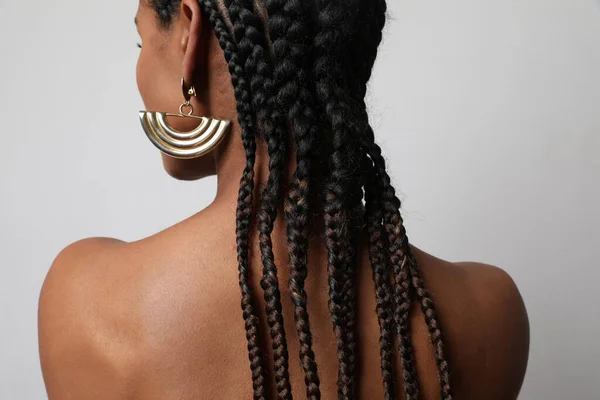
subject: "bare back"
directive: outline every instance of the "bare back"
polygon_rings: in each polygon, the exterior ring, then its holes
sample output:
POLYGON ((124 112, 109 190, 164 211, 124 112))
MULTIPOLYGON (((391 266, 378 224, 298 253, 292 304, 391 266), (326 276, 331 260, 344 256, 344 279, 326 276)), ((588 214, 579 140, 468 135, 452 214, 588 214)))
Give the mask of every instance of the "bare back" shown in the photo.
MULTIPOLYGON (((252 399, 252 386, 240 302, 235 241, 235 203, 215 205, 174 227, 142 241, 128 244, 110 239, 89 239, 70 246, 58 257, 45 282, 40 301, 40 347, 42 366, 50 400, 125 400, 252 399)), ((526 368, 528 348, 528 321, 520 295, 510 277, 498 268, 476 264, 451 264, 414 249, 426 282, 436 301, 444 331, 457 399, 516 399, 526 368)), ((337 353, 327 301, 328 295, 325 248, 320 238, 311 241, 307 289, 310 320, 323 399, 337 398, 337 353)), ((383 399, 379 352, 379 333, 370 263, 365 249, 361 248, 358 291, 359 399, 383 399)), ((279 219, 272 239, 278 268, 289 354, 291 382, 295 398, 305 398, 304 378, 298 355, 298 342, 287 284, 287 248, 282 224, 279 219)), ((422 399, 436 399, 440 397, 433 353, 422 313, 416 305, 412 313, 412 333, 422 399)), ((253 278, 257 308, 264 309, 259 283, 261 270, 256 237, 251 247, 253 278)), ((401 397, 402 372, 397 368, 397 391, 401 397)))

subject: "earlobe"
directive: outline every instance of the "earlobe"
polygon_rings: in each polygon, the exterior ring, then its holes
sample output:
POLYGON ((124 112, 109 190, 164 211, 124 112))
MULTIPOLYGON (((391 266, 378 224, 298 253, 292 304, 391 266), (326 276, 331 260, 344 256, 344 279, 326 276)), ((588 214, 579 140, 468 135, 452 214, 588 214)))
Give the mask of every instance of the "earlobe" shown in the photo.
POLYGON ((189 41, 189 31, 187 30, 182 34, 181 41, 181 47, 184 55, 187 50, 188 45, 189 41))

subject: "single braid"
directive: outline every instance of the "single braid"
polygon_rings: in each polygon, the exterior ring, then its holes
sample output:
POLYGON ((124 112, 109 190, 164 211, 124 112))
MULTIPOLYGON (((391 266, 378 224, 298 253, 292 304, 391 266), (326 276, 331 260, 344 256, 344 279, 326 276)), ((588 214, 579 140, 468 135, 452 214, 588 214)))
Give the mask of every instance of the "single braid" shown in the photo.
MULTIPOLYGON (((363 196, 364 172, 356 175, 354 183, 355 187, 350 189, 352 194, 350 198, 351 209, 349 223, 349 237, 350 249, 346 254, 346 268, 343 274, 344 285, 343 286, 344 304, 348 352, 351 375, 353 377, 352 384, 352 390, 354 394, 358 393, 358 388, 357 369, 358 365, 357 358, 357 336, 356 332, 357 322, 357 282, 356 282, 358 267, 357 249, 360 242, 361 235, 364 230, 364 207, 362 203, 363 196)), ((348 159, 352 160, 360 158, 360 154, 356 153, 348 159)))
POLYGON ((238 120, 242 130, 242 139, 246 157, 246 166, 241 180, 236 215, 236 238, 238 259, 239 283, 242 294, 241 306, 243 311, 250 364, 252 375, 254 400, 265 400, 267 395, 266 390, 266 374, 262 359, 258 332, 259 328, 259 321, 254 308, 253 292, 249 280, 249 231, 251 223, 254 185, 254 171, 256 147, 255 138, 255 125, 248 82, 246 81, 241 63, 237 53, 237 47, 230 36, 220 13, 215 8, 211 0, 199 0, 200 5, 209 17, 228 64, 237 104, 238 120))
MULTIPOLYGON (((411 273, 413 286, 414 287, 418 298, 421 304, 421 308, 427 324, 430 336, 434 349, 434 354, 438 370, 438 375, 441 387, 442 400, 453 400, 453 390, 450 372, 450 367, 445 356, 445 347, 440 326, 438 320, 435 304, 425 286, 416 258, 413 255, 407 240, 405 240, 405 245, 411 273)), ((404 225, 401 225, 401 236, 406 237, 404 225)))
POLYGON ((410 323, 410 313, 412 302, 410 295, 410 280, 408 260, 403 250, 401 239, 398 234, 398 227, 396 220, 400 213, 396 211, 392 212, 388 209, 384 211, 384 224, 388 240, 388 250, 393 270, 394 282, 394 294, 395 306, 394 317, 396 325, 396 329, 399 345, 399 350, 402 362, 404 382, 406 395, 407 400, 417 400, 419 396, 419 386, 413 358, 414 353, 411 340, 410 323))
POLYGON ((273 62, 268 51, 265 33, 260 17, 256 15, 252 0, 232 0, 229 6, 229 11, 239 49, 247 49, 250 54, 245 64, 246 75, 250 77, 253 96, 253 103, 258 119, 262 125, 264 137, 267 143, 269 158, 269 174, 266 186, 262 193, 258 218, 259 240, 263 270, 261 285, 263 289, 268 322, 272 344, 276 387, 279 399, 287 400, 292 398, 291 385, 289 379, 289 362, 276 265, 275 265, 271 235, 276 217, 280 194, 280 185, 285 162, 284 120, 273 104, 273 96, 275 92, 275 84, 273 80, 273 62))
POLYGON ((392 286, 390 282, 391 271, 389 267, 387 248, 387 241, 383 225, 383 215, 379 183, 380 179, 369 158, 367 164, 366 209, 367 230, 369 239, 369 251, 376 296, 376 309, 380 331, 380 358, 385 400, 390 400, 394 398, 395 388, 393 368, 394 354, 394 344, 393 340, 395 323, 392 308, 393 303, 392 294, 392 286))
POLYGON ((289 288, 294 306, 294 314, 300 345, 300 359, 305 375, 307 399, 316 400, 321 398, 318 370, 312 346, 312 338, 307 307, 307 296, 304 287, 308 271, 308 234, 309 214, 311 207, 311 177, 313 152, 316 134, 316 119, 313 95, 307 87, 308 81, 307 61, 310 57, 308 50, 308 26, 302 21, 310 11, 307 2, 277 0, 267 0, 267 12, 269 16, 269 32, 276 63, 274 78, 278 91, 276 106, 280 110, 287 113, 297 150, 297 166, 293 176, 285 206, 290 274, 289 288))

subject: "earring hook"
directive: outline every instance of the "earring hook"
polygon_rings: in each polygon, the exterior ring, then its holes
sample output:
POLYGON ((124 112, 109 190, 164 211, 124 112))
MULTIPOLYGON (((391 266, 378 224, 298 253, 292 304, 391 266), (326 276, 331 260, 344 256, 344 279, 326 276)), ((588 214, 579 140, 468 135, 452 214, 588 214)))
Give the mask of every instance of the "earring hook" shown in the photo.
POLYGON ((184 78, 181 78, 182 93, 187 104, 188 103, 189 103, 192 96, 196 97, 196 90, 195 88, 192 84, 189 89, 186 89, 184 78))
POLYGON ((193 113, 193 107, 190 102, 192 96, 196 97, 196 91, 194 85, 190 86, 190 88, 186 90, 185 82, 183 77, 181 80, 182 92, 185 100, 183 104, 180 105, 179 111, 181 116, 191 116, 193 113), (184 108, 190 110, 186 113, 184 113, 183 110, 184 108))

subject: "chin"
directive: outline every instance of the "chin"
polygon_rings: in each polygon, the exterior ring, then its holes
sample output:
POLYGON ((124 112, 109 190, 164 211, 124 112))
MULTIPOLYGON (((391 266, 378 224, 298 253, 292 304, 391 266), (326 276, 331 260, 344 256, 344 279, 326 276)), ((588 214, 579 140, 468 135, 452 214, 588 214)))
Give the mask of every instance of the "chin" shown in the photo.
POLYGON ((201 179, 207 177, 216 175, 216 170, 214 158, 209 155, 197 159, 185 160, 175 159, 165 155, 163 155, 163 163, 165 171, 172 177, 178 180, 187 181, 192 181, 201 179))

